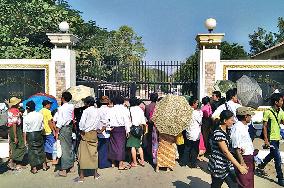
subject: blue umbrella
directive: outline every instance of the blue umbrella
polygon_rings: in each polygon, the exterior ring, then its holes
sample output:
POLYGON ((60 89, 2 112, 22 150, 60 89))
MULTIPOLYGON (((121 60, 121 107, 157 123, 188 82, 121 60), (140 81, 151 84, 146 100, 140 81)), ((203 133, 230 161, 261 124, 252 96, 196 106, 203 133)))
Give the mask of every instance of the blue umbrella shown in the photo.
POLYGON ((48 101, 52 102, 50 110, 52 111, 57 109, 58 108, 58 104, 56 98, 50 95, 48 95, 43 93, 40 93, 33 95, 26 100, 23 101, 23 107, 26 108, 26 106, 27 102, 32 101, 34 101, 36 105, 36 109, 34 110, 39 111, 43 108, 42 103, 45 100, 50 100, 48 101))

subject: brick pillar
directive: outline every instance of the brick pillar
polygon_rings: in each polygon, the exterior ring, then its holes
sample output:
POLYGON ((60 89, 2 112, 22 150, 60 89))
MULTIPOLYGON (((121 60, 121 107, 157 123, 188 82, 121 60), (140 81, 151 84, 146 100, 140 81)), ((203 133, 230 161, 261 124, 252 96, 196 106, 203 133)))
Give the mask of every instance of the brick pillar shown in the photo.
POLYGON ((205 93, 209 96, 211 95, 213 91, 213 87, 215 83, 215 78, 216 72, 215 74, 216 66, 216 62, 207 62, 205 65, 205 93))
POLYGON ((71 87, 76 85, 76 55, 74 50, 72 50, 72 47, 78 40, 75 36, 69 33, 48 33, 47 35, 50 40, 51 43, 55 46, 51 51, 51 67, 53 71, 54 69, 54 75, 50 80, 50 94, 56 96, 57 99, 60 100, 62 92, 71 87))
POLYGON ((214 84, 217 80, 216 75, 216 71, 220 71, 221 70, 217 70, 217 65, 220 61, 221 50, 220 52, 219 47, 220 46, 224 35, 223 33, 208 33, 206 34, 198 34, 196 38, 200 50, 199 53, 198 79, 198 96, 199 100, 206 96, 210 96, 212 93, 214 84))
POLYGON ((56 61, 55 64, 55 69, 56 85, 56 98, 58 99, 62 98, 61 97, 62 92, 64 92, 66 83, 65 74, 65 63, 61 61, 56 61))

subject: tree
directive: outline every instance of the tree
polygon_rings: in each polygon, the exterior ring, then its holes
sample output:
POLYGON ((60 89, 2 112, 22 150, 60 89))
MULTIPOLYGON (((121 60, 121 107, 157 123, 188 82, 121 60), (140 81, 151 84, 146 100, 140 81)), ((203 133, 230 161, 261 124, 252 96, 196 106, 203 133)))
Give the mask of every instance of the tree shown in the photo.
POLYGON ((230 44, 229 42, 225 41, 223 42, 222 42, 220 47, 221 53, 221 58, 222 60, 239 59, 248 59, 248 53, 244 50, 243 46, 239 45, 240 44, 234 43, 230 44))
MULTIPOLYGON (((175 73, 174 76, 175 81, 182 82, 195 82, 198 67, 198 65, 199 57, 198 59, 199 50, 197 47, 195 53, 188 57, 185 63, 181 67, 179 71, 179 74, 175 73)), ((240 45, 236 43, 230 43, 226 41, 222 42, 220 47, 221 53, 221 59, 225 60, 236 59, 247 59, 248 57, 248 53, 244 50, 243 46, 240 45)), ((182 88, 182 93, 188 94, 190 95, 189 91, 193 90, 192 89, 192 85, 184 85, 182 88)))
POLYGON ((263 28, 260 27, 255 31, 251 34, 249 34, 249 36, 250 42, 249 40, 250 47, 250 51, 251 55, 254 55, 271 47, 279 43, 284 41, 284 21, 283 17, 279 17, 278 19, 277 28, 278 26, 278 31, 275 33, 268 31, 263 28))
POLYGON ((133 62, 141 61, 145 54, 146 50, 142 41, 142 37, 138 36, 132 28, 128 26, 122 26, 116 31, 109 31, 105 28, 98 27, 95 21, 91 21, 85 22, 80 15, 80 12, 71 8, 66 0, 29 0, 23 1, 1 0, 0 5, 0 58, 27 58, 46 59, 50 58, 50 50, 53 46, 46 35, 47 32, 52 33, 59 31, 58 24, 63 21, 67 21, 70 26, 70 32, 78 36, 80 41, 75 48, 77 52, 77 74, 79 78, 85 76, 97 80, 111 80, 111 77, 115 74, 121 75, 121 80, 125 80, 122 69, 113 66, 114 61, 116 65, 129 65, 133 62))
POLYGON ((68 21, 71 26, 71 31, 74 31, 78 27, 84 23, 78 11, 72 10, 63 1, 61 5, 57 1, 35 0, 18 1, 6 0, 1 0, 0 9, 0 46, 0 58, 49 58, 50 54, 50 48, 52 45, 49 41, 45 33, 48 32, 54 32, 58 31, 58 23, 64 20, 68 21))

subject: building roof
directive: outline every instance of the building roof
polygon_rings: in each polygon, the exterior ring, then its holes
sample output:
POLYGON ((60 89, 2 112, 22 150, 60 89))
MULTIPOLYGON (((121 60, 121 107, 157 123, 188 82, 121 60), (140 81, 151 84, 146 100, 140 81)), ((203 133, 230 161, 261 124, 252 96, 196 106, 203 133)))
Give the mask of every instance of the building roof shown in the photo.
POLYGON ((263 51, 258 53, 258 54, 253 55, 252 58, 255 58, 262 57, 274 52, 275 51, 279 50, 283 48, 283 54, 284 52, 284 40, 283 42, 276 44, 276 45, 269 48, 263 51))

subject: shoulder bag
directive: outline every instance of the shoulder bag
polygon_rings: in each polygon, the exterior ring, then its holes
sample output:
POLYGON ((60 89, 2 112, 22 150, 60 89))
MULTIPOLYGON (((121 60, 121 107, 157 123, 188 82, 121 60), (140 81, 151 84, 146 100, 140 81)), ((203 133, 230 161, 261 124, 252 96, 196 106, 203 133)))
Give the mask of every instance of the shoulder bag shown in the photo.
MULTIPOLYGON (((137 126, 136 126, 132 124, 132 125, 130 129, 130 134, 136 138, 139 138, 140 139, 143 134, 143 127, 141 125, 137 126)), ((131 122, 132 123, 132 117, 130 109, 129 110, 130 114, 131 122)))

